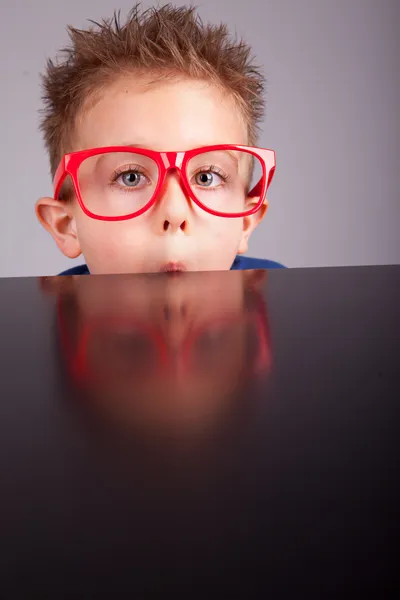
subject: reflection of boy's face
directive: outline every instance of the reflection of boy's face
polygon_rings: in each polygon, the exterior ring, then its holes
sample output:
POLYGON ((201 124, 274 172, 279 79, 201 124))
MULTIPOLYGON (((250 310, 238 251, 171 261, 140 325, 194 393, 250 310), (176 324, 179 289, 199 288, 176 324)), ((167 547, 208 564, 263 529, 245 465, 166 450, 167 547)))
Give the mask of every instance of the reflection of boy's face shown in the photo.
MULTIPOLYGON (((61 204, 44 198, 39 212, 65 255, 75 257, 83 253, 91 273, 131 273, 159 271, 168 262, 182 262, 188 271, 230 269, 236 254, 245 252, 250 235, 265 212, 265 206, 255 215, 244 218, 221 218, 209 214, 198 207, 185 196, 177 174, 170 174, 156 204, 141 216, 125 221, 110 222, 92 219, 84 214, 76 200, 61 204)), ((221 93, 213 86, 200 81, 178 81, 144 85, 137 76, 117 80, 113 85, 109 85, 95 104, 84 111, 77 119, 73 150, 130 144, 158 151, 181 151, 214 144, 248 144, 248 138, 245 123, 232 99, 221 93)), ((243 197, 243 211, 247 200, 243 197)))
POLYGON ((77 352, 83 362, 87 386, 94 401, 114 417, 160 425, 170 423, 205 422, 223 408, 230 394, 241 381, 247 360, 249 329, 256 335, 257 322, 249 320, 244 308, 244 285, 255 273, 243 272, 232 278, 231 273, 186 274, 178 277, 149 276, 114 278, 100 277, 75 280, 72 291, 76 310, 70 323, 78 328, 77 352))

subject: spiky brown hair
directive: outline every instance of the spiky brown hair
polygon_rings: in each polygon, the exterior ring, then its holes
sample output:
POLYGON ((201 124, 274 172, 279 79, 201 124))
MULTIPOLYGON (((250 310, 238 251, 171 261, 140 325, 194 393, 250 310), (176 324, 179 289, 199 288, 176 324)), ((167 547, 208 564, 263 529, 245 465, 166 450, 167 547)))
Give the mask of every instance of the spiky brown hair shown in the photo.
POLYGON ((235 100, 245 119, 248 129, 249 145, 255 145, 264 111, 264 101, 263 96, 265 80, 259 68, 252 63, 251 48, 242 40, 232 39, 225 24, 216 25, 204 24, 196 11, 195 7, 175 7, 170 4, 141 11, 138 3, 130 11, 125 22, 121 23, 120 12, 115 12, 113 16, 98 23, 91 21, 92 26, 86 31, 67 26, 71 44, 62 50, 58 61, 48 60, 46 70, 42 78, 44 107, 41 111, 40 127, 50 159, 51 173, 54 174, 61 156, 72 149, 72 139, 76 119, 86 104, 107 83, 124 73, 133 71, 154 79, 179 76, 210 81, 231 94, 235 100))

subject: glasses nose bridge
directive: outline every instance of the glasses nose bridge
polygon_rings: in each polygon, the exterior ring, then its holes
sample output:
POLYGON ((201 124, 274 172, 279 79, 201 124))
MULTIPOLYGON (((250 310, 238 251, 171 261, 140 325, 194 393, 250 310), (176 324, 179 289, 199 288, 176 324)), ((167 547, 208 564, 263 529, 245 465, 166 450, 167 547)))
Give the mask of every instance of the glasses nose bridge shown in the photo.
POLYGON ((164 166, 167 172, 174 169, 181 170, 182 165, 185 153, 186 152, 162 152, 161 157, 164 166))
POLYGON ((172 174, 176 171, 178 176, 177 181, 186 199, 188 198, 188 192, 185 183, 184 178, 181 170, 185 154, 185 152, 161 152, 160 154, 163 165, 165 170, 163 175, 161 175, 162 181, 162 186, 166 185, 167 177, 171 172, 172 174))
MULTIPOLYGON (((163 153, 160 153, 163 164, 165 169, 164 178, 171 172, 177 171, 178 176, 181 189, 186 194, 185 186, 184 181, 182 174, 181 168, 184 160, 185 152, 167 152, 163 153)), ((163 178, 164 182, 166 180, 163 178)))

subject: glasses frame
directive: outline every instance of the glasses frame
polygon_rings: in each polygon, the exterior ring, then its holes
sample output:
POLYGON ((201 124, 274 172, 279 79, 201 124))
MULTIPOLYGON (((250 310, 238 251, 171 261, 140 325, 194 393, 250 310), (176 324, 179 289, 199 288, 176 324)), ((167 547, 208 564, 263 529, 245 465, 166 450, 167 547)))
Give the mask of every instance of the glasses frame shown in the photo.
POLYGON ((57 168, 53 181, 54 189, 54 199, 59 200, 61 188, 67 176, 71 177, 76 195, 81 208, 86 215, 93 219, 105 221, 122 221, 138 217, 147 211, 156 203, 159 193, 165 182, 166 176, 171 170, 176 170, 179 174, 185 192, 192 201, 203 210, 215 216, 230 218, 244 217, 254 214, 261 208, 275 172, 276 164, 276 155, 274 150, 240 145, 225 144, 219 145, 206 146, 186 151, 174 152, 160 152, 132 146, 108 146, 79 151, 65 154, 57 168), (158 183, 152 197, 148 203, 139 210, 129 214, 120 216, 103 216, 93 213, 86 207, 81 194, 78 177, 79 168, 86 159, 108 152, 113 153, 121 152, 143 155, 150 158, 157 164, 159 171, 158 183), (229 214, 214 210, 204 205, 197 199, 192 190, 186 174, 186 168, 189 161, 199 154, 219 150, 244 151, 259 159, 262 167, 262 177, 247 195, 252 197, 259 196, 259 200, 253 208, 246 211, 229 214))

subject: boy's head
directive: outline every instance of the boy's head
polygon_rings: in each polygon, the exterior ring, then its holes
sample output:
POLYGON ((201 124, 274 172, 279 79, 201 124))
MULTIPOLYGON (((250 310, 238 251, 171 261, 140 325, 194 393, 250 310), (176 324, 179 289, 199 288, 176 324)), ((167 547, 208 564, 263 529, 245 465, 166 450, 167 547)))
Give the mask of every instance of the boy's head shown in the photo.
POLYGON ((74 178, 64 157, 68 153, 108 147, 133 146, 160 153, 180 152, 217 145, 255 146, 259 123, 263 113, 263 77, 250 60, 250 49, 246 44, 230 39, 225 25, 203 25, 192 7, 176 8, 169 5, 141 13, 134 7, 123 26, 117 16, 86 31, 69 28, 72 45, 64 51, 65 60, 56 64, 49 60, 44 80, 45 108, 41 125, 50 158, 52 176, 58 175, 63 183, 56 198, 41 198, 36 205, 37 216, 66 256, 73 258, 83 254, 92 273, 150 272, 177 267, 189 270, 229 270, 236 254, 246 252, 250 235, 264 215, 267 207, 265 193, 274 171, 273 152, 257 156, 243 150, 228 148, 195 155, 187 161, 180 154, 175 159, 166 154, 149 157, 133 150, 106 152, 84 158, 79 154, 74 178), (261 175, 264 166, 262 196, 248 194, 261 175), (217 216, 214 212, 246 214, 236 218, 217 216))

